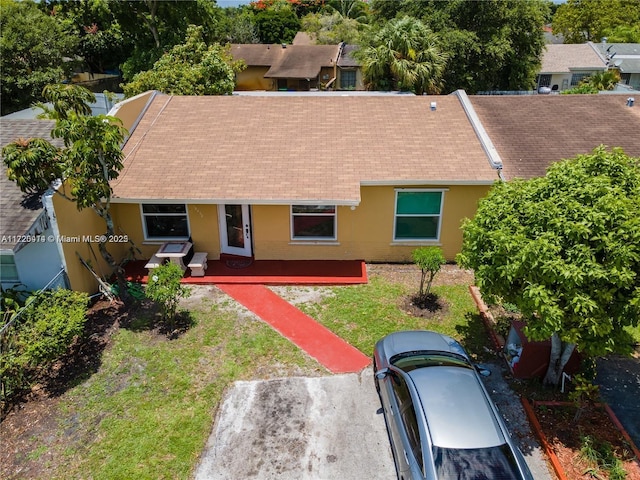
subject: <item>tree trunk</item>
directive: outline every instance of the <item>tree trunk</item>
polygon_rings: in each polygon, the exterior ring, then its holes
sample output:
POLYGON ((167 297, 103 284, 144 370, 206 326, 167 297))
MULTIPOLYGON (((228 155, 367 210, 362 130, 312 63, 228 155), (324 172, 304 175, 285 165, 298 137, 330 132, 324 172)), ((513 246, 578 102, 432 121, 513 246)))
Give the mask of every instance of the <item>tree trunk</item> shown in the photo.
POLYGON ((101 240, 98 245, 99 250, 103 258, 113 270, 115 274, 119 292, 118 296, 126 303, 130 300, 127 287, 124 268, 116 261, 106 247, 107 241, 115 235, 114 223, 108 208, 95 209, 99 216, 102 217, 106 224, 107 228, 106 236, 104 235, 104 241, 101 240))
POLYGON ((573 352, 575 349, 575 343, 568 343, 562 342, 558 334, 554 333, 551 338, 551 350, 549 362, 549 366, 543 381, 543 384, 557 386, 560 382, 562 373, 573 352))
POLYGON ((424 293, 424 288, 426 275, 427 271, 423 270, 421 272, 421 278, 419 292, 419 296, 422 297, 424 293))

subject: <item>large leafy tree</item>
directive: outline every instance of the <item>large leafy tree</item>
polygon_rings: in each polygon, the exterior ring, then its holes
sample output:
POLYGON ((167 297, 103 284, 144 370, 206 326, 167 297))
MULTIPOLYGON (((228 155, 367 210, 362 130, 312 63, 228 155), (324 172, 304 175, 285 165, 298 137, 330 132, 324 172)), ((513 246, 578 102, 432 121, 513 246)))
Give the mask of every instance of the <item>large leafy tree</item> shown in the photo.
POLYGON ((369 89, 378 90, 387 90, 391 89, 410 90, 419 95, 426 93, 434 94, 439 92, 447 57, 437 46, 437 40, 433 33, 420 21, 412 17, 402 17, 390 21, 372 36, 367 43, 356 54, 361 62, 364 79, 369 89))
POLYGON ((95 100, 92 94, 81 87, 72 85, 54 85, 45 89, 45 99, 53 104, 52 117, 56 122, 50 136, 64 140, 64 147, 46 146, 47 141, 43 139, 26 143, 18 141, 3 147, 3 159, 7 167, 9 179, 15 181, 22 191, 41 191, 45 184, 57 179, 65 180, 54 192, 74 202, 79 210, 92 209, 105 221, 105 233, 98 245, 102 257, 115 271, 122 296, 127 295, 123 269, 107 249, 107 239, 116 234, 111 212, 111 192, 110 181, 116 179, 123 166, 121 147, 126 133, 118 118, 103 115, 93 116, 86 114, 90 110, 83 99, 95 100), (39 173, 34 175, 34 169, 39 173))
POLYGON ((640 317, 640 159, 627 157, 620 149, 607 150, 601 146, 591 153, 551 165, 545 177, 497 183, 481 202, 474 219, 465 221, 463 247, 458 259, 461 265, 474 269, 478 285, 484 294, 516 305, 528 320, 527 335, 534 340, 551 339, 552 346, 550 364, 545 379, 546 383, 557 384, 564 367, 575 347, 585 356, 595 356, 623 350, 631 344, 624 327, 638 324, 640 317))
POLYGON ((77 55, 82 58, 89 71, 102 73, 108 70, 117 70, 120 63, 126 60, 128 54, 135 46, 125 38, 120 25, 112 10, 109 0, 77 0, 73 1, 61 0, 51 0, 46 3, 46 11, 68 26, 69 33, 78 38, 77 55))
POLYGON ((269 44, 282 43, 291 43, 296 34, 300 29, 300 20, 292 8, 287 5, 281 5, 273 7, 261 9, 257 9, 254 17, 261 43, 269 44))
POLYGON ((235 85, 235 72, 242 68, 238 62, 234 62, 227 50, 218 44, 209 46, 202 40, 202 27, 191 26, 188 30, 185 44, 176 45, 156 62, 151 70, 138 73, 128 84, 124 85, 124 91, 127 96, 132 96, 148 90, 158 90, 168 94, 183 95, 219 95, 232 93, 235 85))
POLYGON ((335 45, 344 42, 350 44, 360 44, 361 32, 365 29, 365 24, 361 23, 357 20, 343 16, 338 10, 331 13, 319 13, 309 14, 302 18, 301 23, 302 30, 313 35, 316 44, 322 44, 335 45))
POLYGON ((640 0, 569 0, 559 6, 552 20, 553 34, 563 34, 565 43, 583 43, 587 41, 599 42, 608 35, 623 31, 625 28, 637 31, 638 24, 640 24, 640 0), (623 26, 623 30, 618 29, 623 26))
POLYGON ((457 89, 464 89, 471 93, 486 90, 519 90, 533 88, 544 44, 543 27, 548 17, 549 5, 545 0, 493 0, 479 1, 451 0, 446 2, 435 0, 401 0, 390 2, 383 0, 372 0, 371 9, 377 21, 382 22, 401 15, 408 15, 419 19, 438 35, 440 49, 448 53, 449 57, 443 78, 445 91, 451 92, 457 89))
POLYGON ((31 0, 18 1, 10 0, 0 0, 0 61, 1 105, 2 115, 28 107, 32 102, 42 99, 42 91, 45 85, 63 80, 70 72, 73 65, 69 62, 65 62, 64 58, 73 56, 77 38, 68 34, 64 23, 59 21, 54 17, 46 14, 31 0))
POLYGON ((167 50, 183 41, 189 25, 200 25, 203 29, 203 37, 209 42, 221 40, 224 36, 222 25, 222 11, 213 1, 207 0, 184 1, 180 0, 126 0, 116 1, 110 0, 109 6, 120 27, 125 40, 135 46, 128 58, 121 66, 125 80, 130 80, 136 73, 150 69, 153 65, 167 50))

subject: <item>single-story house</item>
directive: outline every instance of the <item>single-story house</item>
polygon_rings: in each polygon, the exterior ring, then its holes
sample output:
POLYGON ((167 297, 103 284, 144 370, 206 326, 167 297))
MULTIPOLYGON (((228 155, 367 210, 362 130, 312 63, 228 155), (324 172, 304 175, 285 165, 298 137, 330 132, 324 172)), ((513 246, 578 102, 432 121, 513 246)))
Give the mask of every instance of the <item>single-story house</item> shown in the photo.
POLYGON ((605 57, 601 55, 592 42, 581 44, 547 44, 542 55, 540 70, 537 79, 537 88, 548 87, 554 92, 566 90, 576 87, 582 80, 594 74, 607 70, 607 65, 605 57))
MULTIPOLYGON (((190 239, 196 251, 206 252, 211 260, 228 253, 261 260, 283 259, 300 260, 358 259, 374 262, 410 262, 413 249, 425 245, 440 245, 447 259, 452 260, 462 245, 461 219, 474 216, 477 203, 497 179, 500 162, 464 91, 446 96, 381 95, 290 95, 181 97, 150 92, 119 104, 116 113, 131 132, 123 148, 125 166, 113 184, 112 210, 117 232, 141 249, 141 258, 150 258, 165 241, 190 239)), ((62 231, 69 236, 104 233, 104 226, 86 217, 80 221, 74 205, 57 196, 56 211, 62 231)), ((77 264, 68 268, 73 288, 92 289, 96 283, 77 264)), ((123 242, 112 245, 114 253, 124 258, 131 244, 123 242)), ((64 248, 77 249, 78 245, 66 244, 64 248)))
MULTIPOLYGON (((27 291, 67 286, 66 277, 64 269, 65 261, 59 245, 56 241, 57 231, 51 205, 51 192, 39 192, 31 194, 23 194, 14 182, 10 181, 5 174, 6 169, 3 162, 0 178, 0 279, 3 289, 17 289, 27 291)), ((61 147, 62 143, 59 139, 51 139, 50 134, 55 122, 45 120, 11 119, 4 117, 0 120, 0 148, 19 139, 44 138, 61 147)))
POLYGON ((502 176, 507 181, 516 178, 526 179, 545 175, 547 167, 554 162, 575 157, 580 154, 587 154, 600 145, 611 147, 621 147, 628 156, 640 157, 640 104, 628 102, 628 95, 615 94, 597 95, 473 96, 469 97, 474 109, 503 162, 502 176))
POLYGON ((236 75, 236 91, 262 90, 267 91, 351 90, 364 90, 359 64, 352 55, 355 47, 342 44, 337 45, 285 44, 230 44, 230 52, 234 60, 242 60, 247 67, 236 75))

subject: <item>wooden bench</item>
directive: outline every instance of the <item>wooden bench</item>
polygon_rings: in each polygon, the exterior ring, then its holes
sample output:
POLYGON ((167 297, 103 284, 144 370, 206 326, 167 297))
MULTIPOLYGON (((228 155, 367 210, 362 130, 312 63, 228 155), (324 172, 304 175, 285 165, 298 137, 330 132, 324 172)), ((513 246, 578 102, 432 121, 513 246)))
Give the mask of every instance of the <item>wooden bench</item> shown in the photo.
POLYGON ((154 254, 148 262, 146 263, 145 268, 149 270, 149 274, 151 274, 152 270, 159 267, 160 266, 164 263, 165 259, 161 258, 154 254))
POLYGON ((203 277, 207 268, 207 252, 195 252, 193 256, 188 265, 191 270, 191 276, 198 277, 203 277))

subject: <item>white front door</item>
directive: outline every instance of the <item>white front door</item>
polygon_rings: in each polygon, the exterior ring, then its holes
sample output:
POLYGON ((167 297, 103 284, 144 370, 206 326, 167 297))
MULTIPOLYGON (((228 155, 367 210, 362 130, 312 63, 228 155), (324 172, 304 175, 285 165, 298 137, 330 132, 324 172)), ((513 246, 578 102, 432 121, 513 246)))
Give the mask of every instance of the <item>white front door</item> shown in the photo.
POLYGON ((252 253, 251 227, 250 222, 249 205, 227 205, 218 205, 219 223, 221 246, 221 253, 251 257, 252 253))

